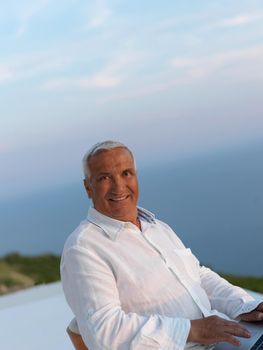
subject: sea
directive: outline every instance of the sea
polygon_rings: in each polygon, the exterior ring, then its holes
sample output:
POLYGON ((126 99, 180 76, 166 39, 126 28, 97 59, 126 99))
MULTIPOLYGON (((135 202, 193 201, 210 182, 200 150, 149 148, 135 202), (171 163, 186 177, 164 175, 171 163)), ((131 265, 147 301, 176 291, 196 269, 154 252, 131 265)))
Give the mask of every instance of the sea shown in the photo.
MULTIPOLYGON (((189 247, 202 264, 220 272, 245 276, 263 276, 263 143, 255 145, 177 160, 162 161, 150 166, 139 165, 138 172, 140 187, 140 198, 139 205, 146 208, 154 213, 158 219, 163 220, 171 226, 187 247, 189 247)), ((28 195, 7 199, 0 201, 0 256, 15 252, 23 254, 34 255, 46 253, 61 254, 66 238, 86 216, 90 204, 82 186, 82 179, 80 181, 28 195)))

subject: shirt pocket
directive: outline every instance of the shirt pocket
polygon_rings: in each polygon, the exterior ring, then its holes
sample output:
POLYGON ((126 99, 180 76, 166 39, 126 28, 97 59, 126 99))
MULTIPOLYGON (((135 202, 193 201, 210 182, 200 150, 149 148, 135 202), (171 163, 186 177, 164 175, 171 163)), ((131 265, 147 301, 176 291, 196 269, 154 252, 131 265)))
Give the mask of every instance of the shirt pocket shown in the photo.
POLYGON ((174 249, 174 252, 180 262, 180 265, 182 268, 180 272, 183 274, 186 272, 189 277, 195 281, 200 282, 200 265, 198 260, 192 253, 190 248, 185 248, 181 249, 174 249))

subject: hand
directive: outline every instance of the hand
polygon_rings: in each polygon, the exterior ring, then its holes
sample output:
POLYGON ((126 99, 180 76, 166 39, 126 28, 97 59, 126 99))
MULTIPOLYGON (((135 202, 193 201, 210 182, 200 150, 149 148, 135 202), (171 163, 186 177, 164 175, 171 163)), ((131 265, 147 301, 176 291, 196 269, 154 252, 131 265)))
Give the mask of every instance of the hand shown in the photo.
POLYGON ((234 336, 249 338, 251 334, 242 326, 234 321, 229 321, 221 318, 217 316, 212 316, 205 318, 191 321, 191 327, 187 341, 189 342, 193 342, 210 345, 218 342, 228 342, 235 346, 239 346, 240 344, 239 340, 234 336))
POLYGON ((257 308, 247 313, 242 313, 244 314, 239 315, 238 319, 240 319, 244 321, 250 322, 259 321, 263 321, 263 302, 259 304, 257 308))

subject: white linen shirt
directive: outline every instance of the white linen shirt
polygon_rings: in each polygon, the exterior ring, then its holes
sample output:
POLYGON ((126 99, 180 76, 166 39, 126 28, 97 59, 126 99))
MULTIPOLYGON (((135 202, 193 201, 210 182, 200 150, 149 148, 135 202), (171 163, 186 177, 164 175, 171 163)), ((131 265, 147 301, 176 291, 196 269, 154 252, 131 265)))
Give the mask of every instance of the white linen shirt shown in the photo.
POLYGON ((91 207, 88 216, 68 238, 64 247, 61 263, 61 277, 65 296, 76 318, 83 339, 90 350, 133 350, 150 349, 175 350, 188 349, 199 345, 187 342, 190 326, 190 320, 215 315, 227 318, 236 318, 239 314, 253 310, 259 304, 241 288, 233 286, 209 269, 201 266, 189 248, 185 247, 172 229, 164 223, 155 219, 154 215, 142 208, 138 208, 142 231, 132 223, 119 221, 103 215, 91 207))

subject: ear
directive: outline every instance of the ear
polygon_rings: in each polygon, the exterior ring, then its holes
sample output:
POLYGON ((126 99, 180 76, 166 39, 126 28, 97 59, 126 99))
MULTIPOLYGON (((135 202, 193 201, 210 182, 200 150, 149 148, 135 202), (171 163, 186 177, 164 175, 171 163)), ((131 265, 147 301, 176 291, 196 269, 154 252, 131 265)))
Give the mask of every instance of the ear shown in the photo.
POLYGON ((83 182, 85 189, 89 198, 92 198, 92 189, 90 183, 91 182, 87 179, 84 179, 83 182))

